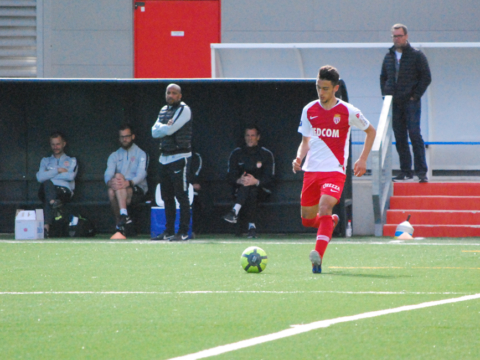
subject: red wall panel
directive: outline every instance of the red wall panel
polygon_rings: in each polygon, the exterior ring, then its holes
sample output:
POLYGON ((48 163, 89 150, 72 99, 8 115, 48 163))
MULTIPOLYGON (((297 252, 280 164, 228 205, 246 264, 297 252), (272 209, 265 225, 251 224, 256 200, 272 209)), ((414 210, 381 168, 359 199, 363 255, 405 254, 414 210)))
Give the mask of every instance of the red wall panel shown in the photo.
POLYGON ((220 43, 220 1, 211 0, 201 1, 152 1, 135 2, 134 26, 135 36, 134 42, 135 50, 135 78, 207 78, 211 77, 210 43, 220 43))

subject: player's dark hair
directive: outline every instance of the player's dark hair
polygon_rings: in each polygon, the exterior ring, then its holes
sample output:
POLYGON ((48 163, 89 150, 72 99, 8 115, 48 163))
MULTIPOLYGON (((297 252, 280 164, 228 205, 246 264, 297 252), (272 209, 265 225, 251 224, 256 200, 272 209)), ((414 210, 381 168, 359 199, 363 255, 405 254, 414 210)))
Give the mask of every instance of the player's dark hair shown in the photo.
POLYGON ((123 131, 129 129, 130 129, 132 136, 134 133, 134 129, 132 125, 129 123, 125 122, 121 124, 119 128, 119 131, 123 131))
POLYGON ((326 80, 331 82, 334 87, 338 84, 340 76, 338 70, 334 67, 330 65, 325 65, 320 68, 318 75, 318 79, 321 80, 326 80))
POLYGON ((54 131, 56 132, 51 133, 49 137, 51 139, 61 137, 63 141, 66 141, 66 137, 63 133, 59 131, 54 131))
POLYGON ((245 128, 245 133, 248 129, 249 130, 255 129, 257 131, 257 135, 260 135, 261 133, 260 128, 255 124, 247 124, 245 128))
POLYGON ((393 25, 391 29, 392 31, 394 30, 403 29, 404 33, 404 35, 407 35, 408 34, 408 30, 406 26, 402 24, 398 23, 398 24, 393 25))

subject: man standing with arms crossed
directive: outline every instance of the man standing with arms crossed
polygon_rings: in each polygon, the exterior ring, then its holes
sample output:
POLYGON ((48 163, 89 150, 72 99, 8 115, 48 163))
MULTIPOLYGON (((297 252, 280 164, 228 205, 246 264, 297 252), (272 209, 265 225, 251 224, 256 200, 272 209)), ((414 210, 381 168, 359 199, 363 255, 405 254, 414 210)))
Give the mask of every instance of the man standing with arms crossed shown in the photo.
POLYGON ((169 84, 166 91, 166 105, 161 109, 156 122, 152 128, 152 138, 160 138, 160 172, 161 196, 165 204, 166 230, 151 240, 186 241, 189 237, 188 233, 190 222, 190 205, 188 195, 190 163, 192 154, 191 147, 192 129, 191 110, 182 100, 181 87, 175 84, 169 84), (178 233, 175 235, 175 226, 176 210, 175 197, 180 205, 180 223, 178 233))
POLYGON ((380 85, 383 96, 388 95, 393 95, 392 114, 392 125, 396 141, 396 148, 399 155, 401 173, 392 180, 396 182, 413 180, 412 161, 408 140, 410 136, 414 157, 414 169, 420 183, 428 183, 425 147, 420 128, 421 106, 421 98, 431 81, 431 75, 427 59, 421 51, 412 47, 408 41, 408 31, 406 26, 401 24, 395 24, 391 30, 394 44, 385 56, 380 77, 380 85))
POLYGON ((339 219, 337 215, 332 215, 332 210, 341 197, 346 176, 345 175, 349 153, 349 145, 350 129, 352 125, 357 127, 366 133, 365 143, 361 154, 354 166, 354 175, 360 177, 366 172, 366 161, 373 144, 376 133, 375 129, 357 108, 335 97, 335 93, 338 89, 339 74, 336 68, 327 65, 320 68, 316 83, 319 100, 311 101, 303 110, 299 130, 302 135, 302 139, 295 158, 292 163, 294 173, 301 170, 305 171, 301 199, 301 210, 302 224, 307 227, 318 228, 315 249, 311 251, 312 273, 321 273, 322 260, 334 229, 339 219), (302 161, 306 156, 305 164, 301 167, 302 161))

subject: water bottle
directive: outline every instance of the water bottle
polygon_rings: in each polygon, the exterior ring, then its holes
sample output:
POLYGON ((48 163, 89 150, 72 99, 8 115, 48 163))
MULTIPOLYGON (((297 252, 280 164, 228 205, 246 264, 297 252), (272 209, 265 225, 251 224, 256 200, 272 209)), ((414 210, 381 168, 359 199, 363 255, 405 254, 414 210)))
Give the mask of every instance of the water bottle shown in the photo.
POLYGON ((351 237, 352 235, 352 227, 351 220, 349 220, 346 228, 346 237, 351 237))

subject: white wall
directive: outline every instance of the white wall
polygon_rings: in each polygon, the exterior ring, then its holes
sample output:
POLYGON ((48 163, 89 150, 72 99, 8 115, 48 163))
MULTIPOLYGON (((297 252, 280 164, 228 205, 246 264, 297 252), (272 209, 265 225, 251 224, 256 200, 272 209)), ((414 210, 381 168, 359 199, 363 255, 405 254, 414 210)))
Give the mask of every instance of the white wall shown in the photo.
POLYGON ((43 0, 43 77, 50 78, 129 78, 133 77, 133 4, 131 0, 95 0, 65 1, 43 0))
POLYGON ((222 43, 297 42, 381 42, 390 41, 390 27, 395 23, 404 23, 414 35, 410 40, 418 42, 465 42, 480 41, 480 30, 478 26, 480 15, 480 6, 478 0, 408 0, 396 1, 374 0, 339 0, 335 1, 319 0, 222 0, 222 43))

